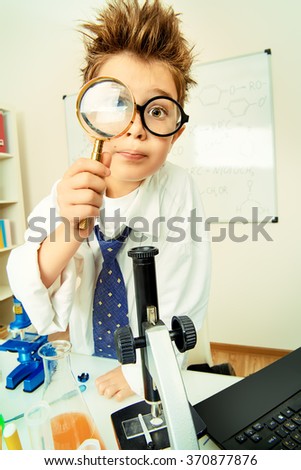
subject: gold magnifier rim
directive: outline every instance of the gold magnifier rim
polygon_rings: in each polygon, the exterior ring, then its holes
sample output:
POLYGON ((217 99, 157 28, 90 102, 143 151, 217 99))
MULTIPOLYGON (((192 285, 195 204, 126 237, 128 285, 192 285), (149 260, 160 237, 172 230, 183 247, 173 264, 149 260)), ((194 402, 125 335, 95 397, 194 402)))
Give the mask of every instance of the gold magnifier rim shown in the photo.
POLYGON ((76 111, 77 117, 80 123, 83 128, 89 135, 95 139, 100 140, 110 140, 121 136, 126 133, 133 123, 135 118, 137 109, 135 100, 132 92, 128 86, 123 82, 115 77, 107 76, 101 76, 92 79, 85 83, 80 90, 77 97, 76 104, 76 111), (111 137, 105 137, 95 136, 92 129, 88 126, 82 118, 80 107, 81 102, 84 95, 89 88, 95 85, 104 81, 110 81, 115 82, 121 85, 128 90, 128 91, 133 103, 133 112, 129 124, 119 133, 111 137))

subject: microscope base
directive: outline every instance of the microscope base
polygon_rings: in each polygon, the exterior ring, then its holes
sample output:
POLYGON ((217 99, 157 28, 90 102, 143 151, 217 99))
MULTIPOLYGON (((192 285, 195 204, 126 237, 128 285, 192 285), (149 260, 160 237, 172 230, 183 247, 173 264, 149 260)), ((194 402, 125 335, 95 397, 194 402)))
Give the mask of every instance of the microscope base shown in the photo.
POLYGON ((44 380, 44 373, 43 362, 38 356, 37 352, 40 346, 47 341, 47 336, 41 336, 35 333, 25 332, 23 339, 20 334, 13 338, 8 340, 0 345, 0 351, 6 351, 19 353, 18 354, 17 360, 20 364, 7 375, 6 382, 6 388, 13 390, 24 380, 23 392, 32 392, 42 384, 44 380))
MULTIPOLYGON (((149 415, 151 411, 151 406, 144 401, 142 401, 119 410, 111 415, 111 416, 116 438, 120 450, 149 450, 145 437, 138 419, 138 414, 142 414, 145 422, 149 423, 149 415), (133 433, 128 432, 131 426, 133 433)), ((157 427, 149 425, 147 426, 151 435, 153 444, 153 449, 158 450, 165 449, 170 447, 169 439, 166 425, 164 420, 163 424, 157 427)), ((204 423, 191 405, 190 407, 198 439, 206 433, 206 427, 204 423)))
POLYGON ((6 379, 6 388, 13 390, 24 380, 23 388, 24 392, 32 392, 42 384, 44 380, 44 372, 43 365, 41 361, 34 361, 27 364, 21 364, 9 373, 6 379))

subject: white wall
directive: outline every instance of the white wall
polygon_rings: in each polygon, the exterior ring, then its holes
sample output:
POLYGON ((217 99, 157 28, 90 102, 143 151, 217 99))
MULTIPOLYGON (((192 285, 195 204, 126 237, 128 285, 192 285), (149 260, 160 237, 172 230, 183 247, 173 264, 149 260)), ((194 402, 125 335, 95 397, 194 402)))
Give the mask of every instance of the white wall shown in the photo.
MULTIPOLYGON (((289 349, 297 348, 301 342, 301 253, 300 244, 301 222, 299 203, 301 196, 300 176, 301 172, 300 106, 301 102, 301 63, 300 56, 301 30, 300 26, 301 4, 298 0, 177 0, 168 0, 178 12, 182 12, 183 28, 187 35, 195 44, 201 60, 205 62, 261 51, 267 48, 272 48, 272 64, 276 142, 277 179, 279 214, 279 223, 270 225, 267 229, 274 242, 264 240, 235 243, 228 239, 220 243, 213 244, 213 271, 211 297, 209 307, 211 340, 219 342, 289 349)), ((63 95, 76 92, 81 82, 79 71, 83 57, 80 34, 75 31, 81 21, 93 16, 95 7, 103 4, 105 0, 9 0, 0 0, 0 37, 1 51, 0 74, 0 105, 15 108, 18 114, 25 205, 27 214, 40 199, 48 193, 52 183, 62 175, 68 164, 63 95)), ((243 231, 248 234, 252 228, 250 223, 243 231)))

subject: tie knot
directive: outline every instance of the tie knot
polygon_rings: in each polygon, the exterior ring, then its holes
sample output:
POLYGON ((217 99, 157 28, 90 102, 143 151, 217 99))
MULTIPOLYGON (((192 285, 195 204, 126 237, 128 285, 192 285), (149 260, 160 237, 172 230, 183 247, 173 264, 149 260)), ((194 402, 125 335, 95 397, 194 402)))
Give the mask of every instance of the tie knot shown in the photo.
POLYGON ((129 227, 125 227, 125 228, 118 238, 105 240, 102 232, 100 231, 99 226, 95 226, 95 232, 104 260, 106 263, 114 261, 120 249, 127 238, 129 234, 131 229, 129 227))

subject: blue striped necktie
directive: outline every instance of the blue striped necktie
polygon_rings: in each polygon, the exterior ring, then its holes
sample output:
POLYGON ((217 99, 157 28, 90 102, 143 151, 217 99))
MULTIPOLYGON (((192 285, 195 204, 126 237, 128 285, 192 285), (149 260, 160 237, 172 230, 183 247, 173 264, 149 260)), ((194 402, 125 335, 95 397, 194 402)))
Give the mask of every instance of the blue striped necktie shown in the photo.
POLYGON ((116 257, 118 252, 127 238, 131 230, 129 227, 126 227, 120 236, 116 239, 104 240, 104 236, 99 229, 99 226, 95 226, 95 232, 103 257, 103 263, 101 271, 98 277, 95 289, 93 307, 93 327, 94 349, 94 355, 111 358, 117 358, 114 341, 114 333, 117 328, 128 324, 128 309, 126 289, 123 277, 116 257))

